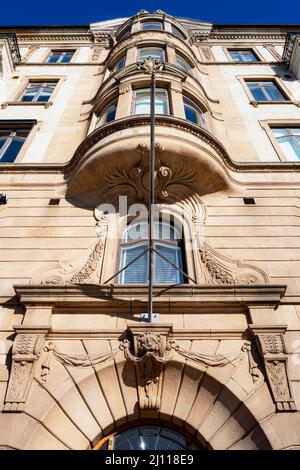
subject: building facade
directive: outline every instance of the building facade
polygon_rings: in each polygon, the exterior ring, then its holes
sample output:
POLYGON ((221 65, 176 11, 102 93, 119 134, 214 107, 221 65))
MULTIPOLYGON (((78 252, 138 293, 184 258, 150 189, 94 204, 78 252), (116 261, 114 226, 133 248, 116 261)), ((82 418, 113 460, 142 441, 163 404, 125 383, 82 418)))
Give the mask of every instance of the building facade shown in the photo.
POLYGON ((82 26, 0 28, 0 384, 0 449, 300 449, 300 26, 220 25, 143 10, 134 16, 82 26), (151 324, 147 315, 147 272, 150 124, 150 63, 157 68, 155 102, 156 119, 154 315, 151 324))

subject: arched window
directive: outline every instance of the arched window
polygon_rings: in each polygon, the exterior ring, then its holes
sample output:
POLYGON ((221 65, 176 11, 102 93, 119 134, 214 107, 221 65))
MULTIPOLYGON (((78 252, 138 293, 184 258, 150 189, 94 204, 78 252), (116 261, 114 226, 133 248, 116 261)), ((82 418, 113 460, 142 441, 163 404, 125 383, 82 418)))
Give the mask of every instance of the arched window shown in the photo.
POLYGON ((117 105, 117 101, 112 101, 99 113, 97 113, 98 121, 97 119, 96 127, 98 127, 110 122, 114 120, 115 118, 117 105))
MULTIPOLYGON (((155 262, 155 269, 154 282, 157 284, 180 284, 184 282, 184 277, 182 273, 175 268, 183 269, 183 260, 182 239, 181 234, 174 225, 160 221, 156 221, 154 229, 154 249, 164 257, 160 257, 156 252, 154 256, 155 262), (170 261, 173 265, 169 264, 166 259, 170 261)), ((135 223, 133 222, 127 226, 123 234, 121 249, 120 269, 125 267, 134 260, 136 260, 120 273, 119 278, 119 283, 124 284, 146 284, 148 281, 148 225, 147 221, 141 221, 135 223)))
POLYGON ((195 103, 188 98, 187 97, 183 97, 183 99, 185 115, 186 120, 187 120, 196 124, 204 128, 206 128, 206 124, 205 120, 204 113, 195 103))
MULTIPOLYGON (((150 114, 150 88, 144 88, 140 89, 136 89, 134 92, 134 114, 150 114)), ((155 99, 155 114, 169 114, 168 103, 168 94, 166 89, 162 88, 156 88, 155 99)))
POLYGON ((143 425, 139 426, 135 426, 121 432, 110 435, 100 441, 100 446, 96 449, 103 450, 156 450, 160 451, 165 450, 171 451, 176 450, 199 450, 198 446, 183 435, 170 428, 156 425, 143 425))

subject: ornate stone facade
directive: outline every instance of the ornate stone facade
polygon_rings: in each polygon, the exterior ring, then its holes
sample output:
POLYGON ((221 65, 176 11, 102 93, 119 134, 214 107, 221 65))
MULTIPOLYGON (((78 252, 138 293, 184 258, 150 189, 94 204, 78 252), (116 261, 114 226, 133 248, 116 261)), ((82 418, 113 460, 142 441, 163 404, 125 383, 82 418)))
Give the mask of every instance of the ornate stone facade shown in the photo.
MULTIPOLYGON (((121 430, 143 423, 174 428, 200 449, 300 449, 300 387, 299 350, 300 315, 299 266, 299 230, 300 160, 287 155, 274 129, 300 129, 298 68, 298 31, 287 26, 245 26, 221 25, 175 17, 159 10, 153 13, 143 10, 130 18, 101 22, 78 28, 30 29, 0 27, 0 84, 4 83, 0 106, 0 136, 9 131, 10 140, 20 127, 27 136, 14 162, 7 162, 2 146, 0 150, 0 192, 7 196, 1 200, 0 267, 0 449, 97 449, 121 430), (127 231, 133 221, 148 221, 150 133, 149 94, 151 75, 155 73, 157 87, 154 186, 158 227, 171 227, 181 238, 156 239, 155 255, 164 261, 162 272, 180 272, 180 282, 156 282, 153 290, 154 322, 147 322, 148 286, 139 282, 125 283, 121 274, 127 269, 123 253, 133 247, 147 246, 147 234, 134 239, 127 231), (252 95, 247 81, 268 81, 280 88, 284 101, 260 100, 252 95), (21 100, 27 86, 32 82, 55 83, 52 95, 45 102, 21 100), (151 61, 140 53, 153 46, 162 49, 161 60, 151 61), (50 62, 51 51, 58 55, 72 50, 70 62, 50 62), (245 49, 256 61, 234 60, 232 49, 244 59, 245 49), (143 29, 144 21, 161 25, 156 31, 143 29), (175 249, 172 260, 161 247, 175 249)), ((138 276, 145 266, 144 260, 132 275, 138 276)))

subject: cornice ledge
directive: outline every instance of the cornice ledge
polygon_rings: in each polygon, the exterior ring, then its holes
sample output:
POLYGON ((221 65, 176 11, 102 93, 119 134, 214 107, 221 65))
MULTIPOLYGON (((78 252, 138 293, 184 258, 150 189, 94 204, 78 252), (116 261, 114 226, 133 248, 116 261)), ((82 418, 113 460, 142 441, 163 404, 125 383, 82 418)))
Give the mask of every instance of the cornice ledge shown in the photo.
MULTIPOLYGON (((251 285, 182 285, 173 287, 159 286, 154 286, 154 304, 175 306, 184 302, 185 306, 197 304, 197 308, 206 307, 244 307, 256 305, 265 305, 269 307, 277 308, 286 290, 287 285, 277 284, 255 284, 251 285)), ((26 285, 14 285, 16 294, 21 304, 30 306, 38 304, 64 307, 85 305, 90 306, 102 306, 107 309, 108 304, 112 307, 124 306, 130 308, 135 301, 141 305, 147 304, 148 286, 134 285, 98 285, 94 284, 74 285, 26 285)))
POLYGON ((38 42, 42 41, 46 42, 57 41, 87 41, 93 43, 94 39, 93 35, 89 32, 90 33, 57 33, 37 34, 33 34, 17 35, 18 41, 21 42, 38 42))

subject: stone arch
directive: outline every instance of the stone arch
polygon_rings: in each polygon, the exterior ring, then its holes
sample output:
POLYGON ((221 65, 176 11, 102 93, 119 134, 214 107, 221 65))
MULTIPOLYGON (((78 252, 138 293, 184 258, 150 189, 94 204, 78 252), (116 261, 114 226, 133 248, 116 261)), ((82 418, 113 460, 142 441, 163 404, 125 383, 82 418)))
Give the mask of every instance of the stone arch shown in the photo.
MULTIPOLYGON (((147 414, 139 409, 136 371, 134 365, 124 361, 124 357, 119 355, 115 359, 96 367, 81 368, 65 366, 55 360, 52 366, 48 381, 44 383, 39 374, 36 374, 23 414, 1 414, 0 421, 6 431, 0 442, 0 445, 20 449, 90 449, 97 444, 100 438, 125 423, 135 422, 141 418, 145 418, 147 414)), ((209 367, 205 370, 190 361, 181 361, 176 359, 167 362, 163 371, 161 405, 158 411, 153 411, 152 416, 185 428, 187 432, 195 436, 205 449, 263 449, 280 448, 280 439, 269 422, 275 415, 275 408, 266 384, 261 375, 256 385, 252 382, 246 358, 238 365, 229 364, 223 367, 209 367)))

